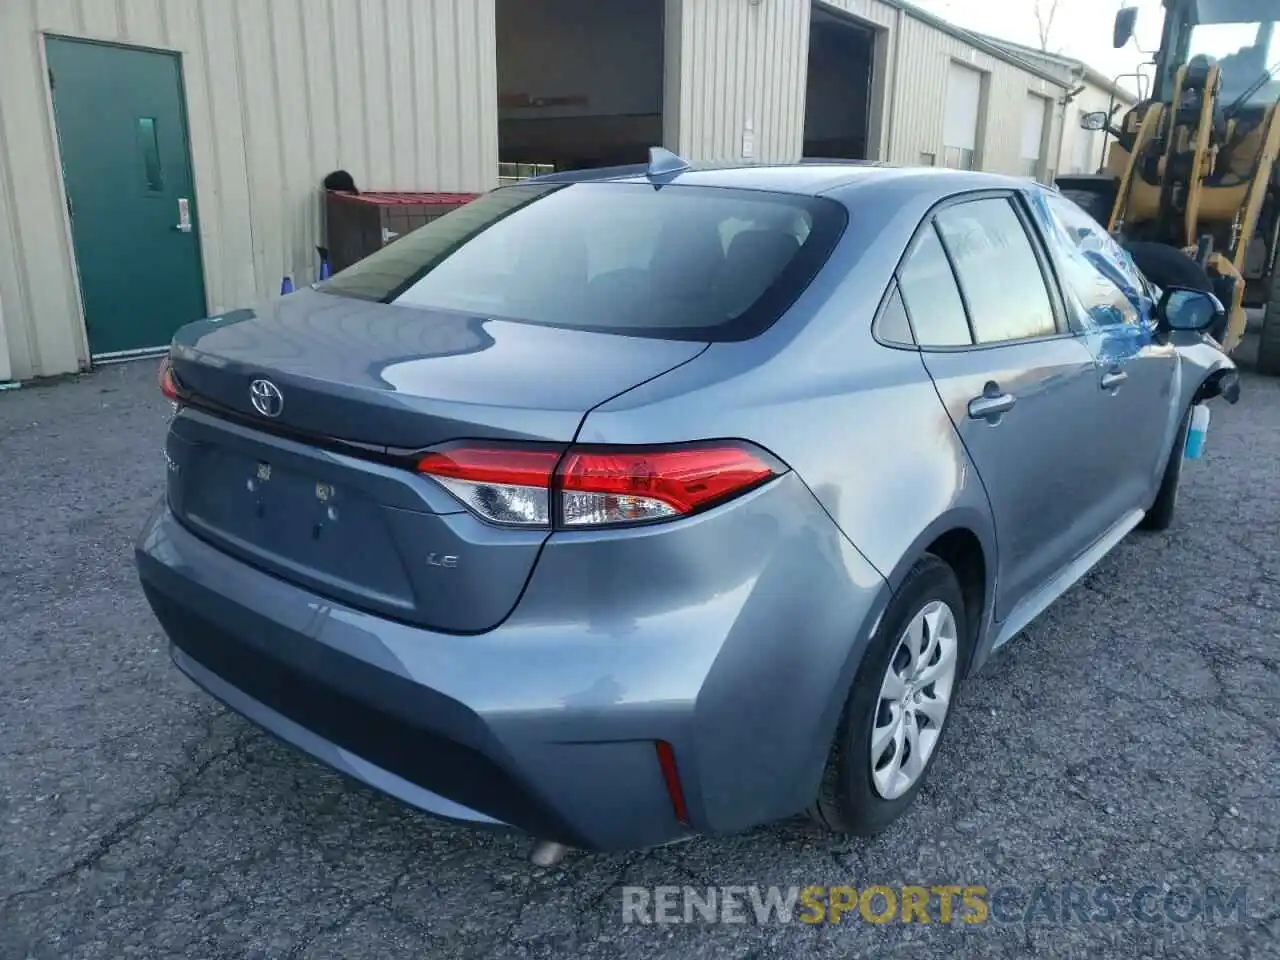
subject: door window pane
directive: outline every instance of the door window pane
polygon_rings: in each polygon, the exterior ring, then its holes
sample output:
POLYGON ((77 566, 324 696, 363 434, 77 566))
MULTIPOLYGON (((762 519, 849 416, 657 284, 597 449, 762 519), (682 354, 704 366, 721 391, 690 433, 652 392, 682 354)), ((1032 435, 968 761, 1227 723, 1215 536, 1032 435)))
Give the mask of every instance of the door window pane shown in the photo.
POLYGON ((1114 245, 1103 227, 1077 204, 1061 195, 1047 192, 1044 195, 1052 217, 1054 241, 1062 251, 1062 279, 1067 292, 1073 296, 1094 322, 1103 325, 1140 322, 1140 313, 1134 301, 1147 290, 1142 276, 1123 251, 1114 245))
POLYGON ((925 230, 900 273, 900 291, 918 343, 921 347, 970 345, 972 341, 963 303, 951 267, 935 230, 931 227, 925 230))
POLYGON ((150 117, 140 117, 138 121, 137 137, 143 163, 146 186, 149 192, 158 193, 164 191, 155 119, 150 117))
POLYGON ((1009 200, 992 198, 970 202, 946 208, 936 218, 938 228, 955 264, 959 282, 968 306, 976 342, 987 343, 1051 335, 1057 332, 1055 314, 1039 261, 1022 224, 1009 200))

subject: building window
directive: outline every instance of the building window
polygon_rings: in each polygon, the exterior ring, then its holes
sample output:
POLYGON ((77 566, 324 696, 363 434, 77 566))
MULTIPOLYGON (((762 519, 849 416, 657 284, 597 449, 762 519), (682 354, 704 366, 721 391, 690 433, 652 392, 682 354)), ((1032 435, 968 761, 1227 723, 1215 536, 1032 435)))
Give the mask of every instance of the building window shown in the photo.
POLYGON ((979 163, 978 149, 984 92, 984 74, 958 62, 952 62, 949 68, 945 104, 943 140, 944 149, 943 162, 945 166, 962 169, 975 169, 979 163))
POLYGON ((155 118, 141 116, 138 120, 138 142, 142 155, 146 186, 150 193, 161 193, 164 188, 155 118))
POLYGON ((516 162, 500 162, 499 167, 498 185, 505 185, 522 181, 533 177, 556 172, 553 164, 543 164, 516 162))

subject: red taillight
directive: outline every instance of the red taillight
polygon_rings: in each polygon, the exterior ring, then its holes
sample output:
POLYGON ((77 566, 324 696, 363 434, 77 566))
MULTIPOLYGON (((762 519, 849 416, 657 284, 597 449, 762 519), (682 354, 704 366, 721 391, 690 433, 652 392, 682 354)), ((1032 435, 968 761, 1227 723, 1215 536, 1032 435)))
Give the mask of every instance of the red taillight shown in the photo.
POLYGON ((161 361, 157 375, 159 386, 162 393, 168 400, 176 403, 179 399, 178 388, 172 370, 170 359, 166 356, 161 361))
POLYGON ((571 451, 558 472, 564 523, 568 526, 637 522, 684 515, 746 490, 775 475, 771 465, 742 446, 736 445, 710 445, 660 451, 571 451))
POLYGON ((550 488, 556 464, 561 457, 558 450, 527 450, 497 447, 463 445, 426 454, 418 461, 418 472, 433 477, 476 514, 492 522, 525 526, 547 526, 551 523, 550 488))
POLYGON ((465 443, 424 455, 418 462, 419 471, 436 479, 479 516, 496 523, 549 527, 555 521, 572 528, 647 522, 684 516, 741 494, 778 475, 781 469, 769 456, 742 442, 724 441, 665 448, 574 448, 563 454, 555 449, 534 449, 465 443))
POLYGON ((687 826, 690 822, 686 803, 672 746, 667 741, 655 741, 659 764, 674 812, 678 822, 687 826))

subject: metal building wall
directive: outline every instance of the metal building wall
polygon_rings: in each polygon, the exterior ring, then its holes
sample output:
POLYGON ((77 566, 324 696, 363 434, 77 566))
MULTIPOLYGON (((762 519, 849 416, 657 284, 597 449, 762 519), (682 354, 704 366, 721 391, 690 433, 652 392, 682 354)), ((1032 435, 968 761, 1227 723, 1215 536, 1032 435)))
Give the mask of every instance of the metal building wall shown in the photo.
POLYGON ((1133 97, 1117 98, 1112 91, 1086 79, 1082 82, 1085 88, 1064 112, 1059 165, 1059 173, 1096 173, 1104 160, 1104 142, 1109 142, 1110 138, 1104 138, 1102 131, 1089 132, 1081 129, 1078 124, 1080 114, 1097 111, 1106 112, 1118 104, 1117 122, 1130 109, 1135 101, 1133 97), (1085 157, 1079 157, 1080 149, 1077 144, 1080 139, 1089 140, 1085 157), (1076 162, 1083 159, 1083 166, 1076 162))
POLYGON ((667 123, 667 130, 678 129, 678 152, 692 159, 715 161, 743 160, 786 161, 798 159, 802 144, 811 0, 683 0, 679 4, 679 36, 669 29, 668 40, 678 39, 679 80, 667 88, 678 87, 678 117, 667 123))
MULTIPOLYGON (((896 77, 893 90, 887 161, 900 164, 920 164, 922 153, 934 154, 941 164, 943 152, 942 136, 948 64, 955 59, 984 73, 984 105, 980 131, 978 164, 986 171, 1018 174, 1024 103, 1030 93, 1056 98, 1061 95, 1062 87, 976 47, 903 12, 894 28, 899 32, 896 77)), ((1062 112, 1054 109, 1052 126, 1049 132, 1047 156, 1056 160, 1059 148, 1062 112)))
POLYGON ((182 56, 205 278, 210 310, 216 312, 277 292, 283 274, 308 283, 314 276, 320 219, 319 182, 336 167, 350 170, 361 188, 480 191, 497 183, 495 0, 0 0, 0 303, 0 362, 1 380, 73 371, 88 361, 43 57, 42 32, 179 51, 182 56))
MULTIPOLYGON (((802 150, 811 0, 668 0, 668 65, 677 64, 677 75, 670 79, 667 123, 668 145, 675 143, 683 155, 701 160, 794 161, 802 150)), ((888 0, 820 0, 824 7, 856 18, 877 29, 870 145, 875 158, 901 164, 919 164, 922 152, 941 156, 947 65, 955 58, 985 73, 985 105, 978 159, 984 169, 1015 174, 1019 171, 1023 106, 1029 92, 1057 98, 1062 87, 913 15, 910 6, 888 0)), ((1046 154, 1052 167, 1059 154, 1061 111, 1054 110, 1046 154)))

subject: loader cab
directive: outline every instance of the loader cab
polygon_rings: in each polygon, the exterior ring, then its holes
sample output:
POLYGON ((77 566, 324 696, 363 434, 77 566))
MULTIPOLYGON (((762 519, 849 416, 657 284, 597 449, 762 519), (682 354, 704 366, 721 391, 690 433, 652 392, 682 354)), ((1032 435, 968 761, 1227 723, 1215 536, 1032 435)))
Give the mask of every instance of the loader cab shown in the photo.
MULTIPOLYGON (((1093 203, 1106 217, 1107 228, 1123 242, 1169 246, 1192 253, 1231 315, 1223 347, 1229 353, 1241 342, 1247 327, 1245 306, 1265 307, 1257 364, 1259 372, 1280 376, 1280 165, 1273 162, 1280 149, 1280 0, 1166 0, 1160 45, 1149 66, 1154 67, 1151 95, 1130 109, 1118 123, 1103 126, 1114 138, 1097 177, 1059 184, 1093 203)), ((1116 15, 1113 40, 1118 49, 1133 40, 1138 10, 1128 6, 1116 15)))
MULTIPOLYGON (((1179 68, 1197 57, 1207 58, 1219 65, 1222 81, 1221 103, 1228 105, 1243 97, 1242 107, 1265 108, 1280 95, 1280 87, 1274 79, 1258 83, 1268 69, 1280 61, 1280 0, 1164 0, 1166 11, 1160 45, 1155 61, 1156 70, 1152 98, 1167 101, 1172 94, 1179 68)), ((1137 7, 1126 7, 1117 12, 1113 33, 1114 47, 1125 47, 1134 36, 1138 12, 1137 7)))

